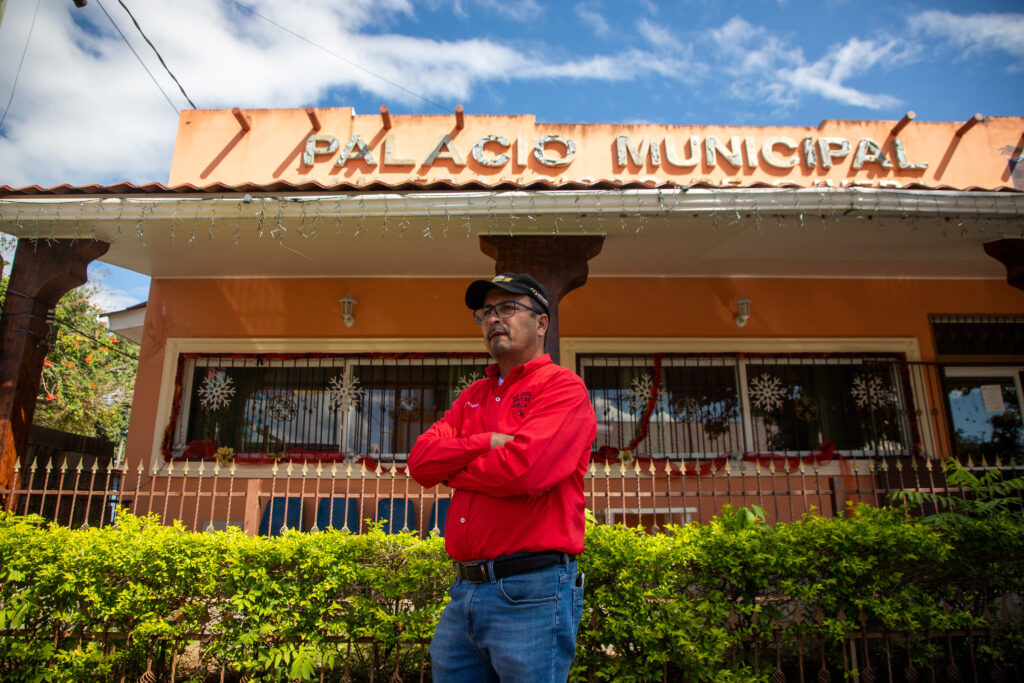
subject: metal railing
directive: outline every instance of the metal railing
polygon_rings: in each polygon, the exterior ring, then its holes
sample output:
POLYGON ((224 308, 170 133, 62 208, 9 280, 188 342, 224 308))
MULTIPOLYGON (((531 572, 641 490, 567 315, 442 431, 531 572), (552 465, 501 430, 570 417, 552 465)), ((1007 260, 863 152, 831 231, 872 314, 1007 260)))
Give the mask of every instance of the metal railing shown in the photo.
MULTIPOLYGON (((12 508, 22 514, 40 514, 65 526, 103 526, 112 522, 118 506, 138 515, 158 514, 167 523, 178 521, 197 531, 237 526, 251 533, 277 534, 284 528, 303 530, 338 528, 360 533, 371 523, 382 523, 387 531, 443 532, 451 491, 444 486, 424 490, 399 466, 369 463, 291 464, 272 466, 266 479, 239 475, 238 466, 213 463, 171 463, 158 473, 125 471, 112 464, 103 469, 86 465, 72 455, 69 462, 31 469, 20 486, 0 492, 15 503, 12 508)), ((935 461, 896 457, 805 461, 797 457, 767 456, 750 459, 695 462, 642 459, 591 464, 584 485, 586 504, 599 522, 641 525, 655 532, 668 525, 710 520, 726 505, 737 507, 758 505, 766 510, 770 521, 789 521, 813 510, 829 516, 842 512, 849 500, 879 505, 890 502, 889 494, 903 489, 947 493, 942 472, 935 461)))
MULTIPOLYGON (((772 522, 798 519, 812 510, 825 515, 842 514, 849 502, 885 505, 896 491, 961 494, 947 485, 941 462, 956 455, 946 405, 943 366, 874 355, 653 355, 581 356, 579 369, 589 387, 600 427, 585 482, 586 504, 599 522, 641 525, 655 533, 668 525, 710 520, 726 506, 761 506, 772 522)), ((241 458, 220 462, 215 453, 133 465, 76 454, 39 453, 17 466, 15 485, 0 492, 13 510, 41 515, 70 526, 111 524, 118 508, 203 530, 238 526, 250 533, 275 534, 284 528, 304 530, 338 528, 362 533, 373 522, 387 529, 443 533, 450 491, 442 485, 425 491, 405 471, 405 453, 354 452, 334 446, 329 456, 296 449, 254 464, 241 458)), ((343 358, 341 363, 362 378, 364 393, 346 407, 355 422, 370 423, 358 413, 391 414, 390 428, 377 423, 376 433, 409 447, 436 411, 475 370, 479 357, 460 353, 459 357, 343 358)), ((1024 454, 1012 450, 1005 455, 970 452, 961 460, 966 467, 998 467, 1013 477, 1024 469, 1024 454)), ((337 358, 318 358, 297 370, 306 378, 340 377, 337 358)), ((273 367, 280 397, 290 371, 279 360, 273 367)), ((251 369, 260 366, 248 358, 233 361, 251 369)), ((201 363, 195 377, 212 376, 201 363)), ((253 393, 265 398, 266 389, 254 386, 253 393)), ((306 429, 305 434, 322 433, 319 425, 306 429)), ((179 417, 168 431, 184 424, 179 417)))

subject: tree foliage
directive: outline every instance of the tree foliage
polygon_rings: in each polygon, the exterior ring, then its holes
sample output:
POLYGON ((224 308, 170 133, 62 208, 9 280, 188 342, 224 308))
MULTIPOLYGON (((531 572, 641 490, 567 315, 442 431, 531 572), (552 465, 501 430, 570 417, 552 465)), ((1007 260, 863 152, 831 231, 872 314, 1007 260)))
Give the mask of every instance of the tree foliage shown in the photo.
POLYGON ((1006 477, 1000 469, 984 469, 980 474, 976 474, 954 459, 949 457, 943 465, 949 487, 960 490, 956 493, 938 493, 927 491, 898 491, 891 494, 893 500, 913 506, 934 505, 938 511, 925 517, 924 522, 939 525, 962 525, 973 519, 983 519, 998 515, 1014 513, 1024 520, 1024 476, 1006 477))

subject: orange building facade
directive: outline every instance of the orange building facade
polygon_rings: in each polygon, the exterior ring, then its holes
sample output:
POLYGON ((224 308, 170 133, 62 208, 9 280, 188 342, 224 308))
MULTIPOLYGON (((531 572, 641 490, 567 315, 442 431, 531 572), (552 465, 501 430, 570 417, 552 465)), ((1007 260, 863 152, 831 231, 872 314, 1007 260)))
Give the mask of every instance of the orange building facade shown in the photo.
POLYGON ((462 301, 467 282, 502 268, 535 272, 559 300, 553 357, 581 374, 590 388, 600 426, 592 463, 589 504, 607 520, 658 526, 711 517, 724 505, 764 504, 775 519, 793 518, 812 507, 836 512, 849 500, 884 501, 893 490, 942 488, 939 460, 953 455, 1000 468, 1024 463, 1022 374, 1024 370, 1024 297, 1020 275, 1024 118, 994 118, 964 122, 826 121, 816 128, 541 124, 528 116, 416 116, 364 115, 339 110, 186 111, 182 116, 168 185, 1 189, 0 228, 23 239, 94 237, 111 244, 105 260, 152 276, 126 458, 123 498, 201 527, 235 524, 272 533, 275 526, 362 526, 362 518, 403 518, 403 527, 442 530, 447 491, 423 491, 404 475, 404 458, 415 438, 486 365, 478 330, 462 301))

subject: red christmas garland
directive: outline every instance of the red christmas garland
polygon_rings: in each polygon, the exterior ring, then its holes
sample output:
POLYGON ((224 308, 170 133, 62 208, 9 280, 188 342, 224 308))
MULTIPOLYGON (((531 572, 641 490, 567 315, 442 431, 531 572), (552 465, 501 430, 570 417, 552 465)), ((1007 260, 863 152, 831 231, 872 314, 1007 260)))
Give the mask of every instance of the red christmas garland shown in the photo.
POLYGON ((650 394, 635 435, 630 443, 621 453, 618 457, 623 458, 622 454, 630 454, 634 452, 641 442, 645 440, 649 434, 650 420, 659 397, 662 371, 662 359, 665 355, 660 353, 654 356, 653 363, 653 379, 650 394))

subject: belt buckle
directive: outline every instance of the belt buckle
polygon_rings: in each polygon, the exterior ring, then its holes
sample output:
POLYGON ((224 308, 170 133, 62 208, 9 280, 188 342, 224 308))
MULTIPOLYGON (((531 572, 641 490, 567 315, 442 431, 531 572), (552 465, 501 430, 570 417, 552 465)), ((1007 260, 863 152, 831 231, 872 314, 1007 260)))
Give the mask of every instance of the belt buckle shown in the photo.
POLYGON ((483 583, 489 581, 488 571, 486 563, 477 563, 469 564, 459 563, 459 577, 471 583, 483 583))

